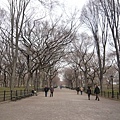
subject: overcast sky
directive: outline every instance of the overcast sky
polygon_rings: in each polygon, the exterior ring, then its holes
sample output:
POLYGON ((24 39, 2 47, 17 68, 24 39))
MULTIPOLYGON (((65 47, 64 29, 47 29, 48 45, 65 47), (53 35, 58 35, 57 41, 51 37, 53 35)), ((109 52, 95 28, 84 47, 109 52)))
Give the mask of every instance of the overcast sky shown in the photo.
POLYGON ((66 4, 65 5, 71 8, 72 6, 72 8, 76 7, 80 9, 82 8, 82 6, 89 0, 59 0, 62 4, 62 2, 66 4))
MULTIPOLYGON (((81 9, 82 7, 88 0, 57 0, 61 2, 59 3, 64 3, 67 8, 68 6, 68 9, 75 8, 75 7, 81 9)), ((4 6, 7 0, 0 0, 0 5, 1 7, 4 6)))
MULTIPOLYGON (((61 6, 62 5, 65 7, 59 6, 55 6, 54 12, 53 12, 55 16, 59 16, 64 13, 67 15, 70 15, 72 13, 73 14, 75 10, 76 7, 77 12, 79 9, 79 12, 77 13, 79 18, 80 14, 80 13, 82 9, 82 8, 87 2, 89 0, 57 0, 55 1, 59 1, 61 6)), ((31 0, 30 7, 32 8, 33 6, 36 10, 35 11, 37 12, 33 12, 37 15, 35 16, 39 16, 40 7, 41 8, 39 3, 38 0, 31 0)), ((4 8, 5 9, 7 5, 8 1, 9 0, 0 0, 0 7, 4 8)), ((49 1, 51 0, 47 0, 49 1)))
MULTIPOLYGON (((55 17, 59 16, 64 13, 69 16, 72 14, 74 14, 76 8, 77 13, 78 11, 77 15, 80 16, 80 11, 81 13, 82 8, 84 5, 88 0, 57 0, 55 1, 59 1, 61 6, 54 6, 55 8, 53 12, 54 16, 57 16, 55 17), (63 4, 64 7, 62 7, 63 4)), ((40 16, 39 13, 39 12, 41 8, 40 4, 39 4, 38 0, 31 0, 31 2, 29 6, 32 8, 31 10, 33 10, 33 8, 31 7, 34 7, 34 13, 37 15, 35 16, 40 16)), ((8 0, 0 0, 0 7, 4 8, 5 10, 7 8, 8 11, 8 7, 5 6, 8 6, 8 0)), ((49 0, 48 0, 49 2, 51 1, 49 0)))

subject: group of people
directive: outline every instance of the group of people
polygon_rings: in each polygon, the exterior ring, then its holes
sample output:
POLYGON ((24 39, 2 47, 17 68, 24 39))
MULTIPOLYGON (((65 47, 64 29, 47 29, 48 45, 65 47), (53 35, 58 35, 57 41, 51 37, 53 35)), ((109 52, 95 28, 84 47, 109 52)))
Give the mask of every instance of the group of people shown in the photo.
MULTIPOLYGON (((49 96, 48 95, 48 91, 50 91, 50 97, 53 97, 54 87, 52 85, 50 88, 46 86, 44 87, 45 97, 49 96)), ((31 94, 32 96, 36 95, 37 97, 37 91, 33 89, 31 90, 31 94)))
MULTIPOLYGON (((97 97, 94 99, 99 101, 100 100, 99 97, 100 90, 98 86, 99 85, 96 85, 94 91, 95 96, 97 97)), ((83 87, 79 87, 79 85, 76 89, 77 93, 78 96, 80 91, 81 95, 82 95, 83 89, 83 87)), ((87 92, 88 96, 88 100, 90 100, 90 96, 92 92, 90 86, 88 86, 87 92)))
MULTIPOLYGON (((44 87, 45 97, 49 96, 48 95, 48 91, 50 91, 50 97, 53 97, 54 89, 54 88, 52 85, 50 88, 46 86, 44 87)), ((98 86, 99 85, 96 85, 94 91, 95 96, 97 97, 94 99, 99 101, 100 100, 99 97, 100 90, 98 86)), ((82 96, 83 91, 83 87, 79 87, 79 85, 76 89, 77 93, 78 96, 80 92, 82 96)), ((88 100, 90 100, 90 96, 92 92, 90 86, 88 86, 87 92, 88 96, 88 100)), ((32 93, 32 95, 36 95, 37 97, 37 93, 33 88, 32 93)))
MULTIPOLYGON (((95 96, 97 97, 94 99, 99 101, 100 100, 99 97, 100 90, 98 86, 99 85, 96 85, 94 91, 95 96)), ((90 86, 88 86, 87 92, 88 96, 88 100, 90 100, 91 90, 90 86)))
POLYGON ((76 89, 77 93, 78 96, 80 91, 81 95, 82 95, 83 89, 83 87, 79 87, 79 85, 76 89))
POLYGON ((54 89, 54 87, 52 85, 50 88, 46 86, 44 87, 45 97, 49 96, 48 95, 48 91, 50 90, 50 97, 53 97, 54 89))

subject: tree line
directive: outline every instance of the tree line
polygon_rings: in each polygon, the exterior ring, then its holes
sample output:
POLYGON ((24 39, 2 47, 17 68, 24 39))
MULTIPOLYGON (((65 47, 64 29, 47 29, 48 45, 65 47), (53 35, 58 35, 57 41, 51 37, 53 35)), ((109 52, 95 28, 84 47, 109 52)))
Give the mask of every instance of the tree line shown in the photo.
POLYGON ((103 84, 106 79, 110 80, 110 76, 116 73, 118 77, 119 85, 119 94, 120 92, 120 60, 119 25, 119 17, 120 7, 119 0, 89 0, 87 4, 83 7, 81 13, 78 11, 74 11, 71 15, 66 15, 63 13, 59 15, 55 16, 55 7, 60 6, 58 1, 53 0, 50 2, 45 2, 41 0, 36 1, 39 5, 41 9, 35 9, 35 6, 31 7, 32 0, 12 0, 8 1, 7 8, 1 8, 0 11, 0 50, 1 54, 0 59, 0 79, 3 86, 8 87, 12 90, 16 86, 24 86, 27 90, 31 86, 37 88, 46 84, 53 85, 53 79, 60 73, 59 70, 62 66, 63 75, 67 85, 72 87, 76 87, 84 84, 86 89, 89 84, 93 85, 99 83, 102 91, 103 87, 103 84), (68 64, 68 68, 63 68, 64 63, 68 64), (83 29, 82 33, 79 32, 79 29, 83 29))
POLYGON ((2 86, 9 87, 12 91, 16 86, 19 87, 23 86, 28 90, 30 86, 34 86, 35 88, 39 86, 44 86, 42 85, 47 84, 51 85, 52 83, 52 79, 58 74, 58 70, 60 66, 60 61, 65 54, 65 50, 67 45, 74 39, 76 32, 77 26, 75 25, 76 23, 72 20, 74 19, 67 18, 63 20, 62 15, 60 15, 56 17, 52 14, 52 8, 53 6, 59 4, 55 1, 51 1, 51 3, 42 1, 36 1, 39 5, 41 8, 40 10, 34 13, 34 7, 36 6, 30 7, 32 1, 30 0, 10 0, 12 1, 8 1, 7 8, 8 9, 1 8, 0 11, 0 39, 0 50, 1 54, 0 59, 0 78, 2 85, 2 86), (37 13, 40 16, 36 16, 37 13))
POLYGON ((113 76, 114 80, 118 78, 119 86, 119 94, 120 92, 120 40, 119 36, 120 30, 120 20, 119 22, 120 14, 119 16, 120 9, 120 5, 119 0, 107 0, 109 1, 103 0, 89 0, 88 2, 83 8, 79 19, 81 24, 84 28, 84 32, 83 33, 78 35, 77 39, 75 39, 73 43, 71 48, 72 50, 71 52, 66 58, 67 61, 72 64, 71 67, 70 67, 65 70, 66 72, 65 76, 66 80, 69 79, 68 71, 72 71, 74 74, 68 82, 72 84, 71 88, 72 87, 74 83, 78 85, 82 85, 83 83, 81 82, 84 82, 85 86, 86 89, 90 82, 91 86, 95 84, 99 84, 102 91, 103 87, 103 83, 104 81, 109 79, 109 81, 111 80, 110 76, 113 76), (78 75, 74 75, 76 74, 76 70, 77 70, 78 75), (69 60, 67 59, 70 58, 69 60))

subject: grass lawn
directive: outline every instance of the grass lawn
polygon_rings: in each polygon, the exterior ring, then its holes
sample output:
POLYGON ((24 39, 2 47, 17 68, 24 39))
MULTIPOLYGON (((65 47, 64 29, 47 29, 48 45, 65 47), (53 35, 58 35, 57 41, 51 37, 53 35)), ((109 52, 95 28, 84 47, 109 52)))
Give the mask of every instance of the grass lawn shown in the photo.
MULTIPOLYGON (((10 88, 8 87, 0 87, 0 91, 10 91, 10 88)), ((24 90, 26 88, 21 87, 19 88, 14 88, 14 90, 24 90)))
MULTIPOLYGON (((10 88, 8 87, 0 87, 0 91, 10 91, 10 88)), ((24 90, 26 88, 22 87, 18 87, 20 88, 15 87, 14 90, 24 90)), ((33 87, 29 88, 32 89, 33 89, 33 87)))

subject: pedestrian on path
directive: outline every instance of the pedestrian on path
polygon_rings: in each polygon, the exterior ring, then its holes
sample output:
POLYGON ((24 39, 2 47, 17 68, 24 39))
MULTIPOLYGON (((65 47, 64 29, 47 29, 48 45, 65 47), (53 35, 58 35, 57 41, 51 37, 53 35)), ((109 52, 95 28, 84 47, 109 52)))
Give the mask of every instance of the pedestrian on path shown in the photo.
POLYGON ((80 88, 81 96, 83 92, 83 87, 80 88))
POLYGON ((60 85, 60 89, 62 89, 62 85, 60 85))
POLYGON ((76 89, 77 93, 78 96, 80 89, 79 85, 76 89))
POLYGON ((48 94, 49 89, 46 85, 44 89, 45 95, 46 98, 47 96, 47 92, 48 94))
POLYGON ((50 97, 53 97, 54 87, 52 85, 50 88, 50 97))
POLYGON ((90 86, 88 86, 87 92, 88 96, 88 100, 90 100, 91 90, 90 86))
POLYGON ((99 85, 96 85, 94 90, 95 96, 96 94, 96 99, 94 99, 99 101, 100 100, 99 97, 100 90, 98 86, 99 85))

